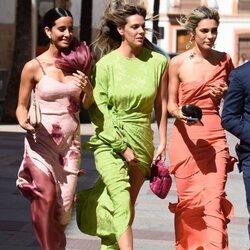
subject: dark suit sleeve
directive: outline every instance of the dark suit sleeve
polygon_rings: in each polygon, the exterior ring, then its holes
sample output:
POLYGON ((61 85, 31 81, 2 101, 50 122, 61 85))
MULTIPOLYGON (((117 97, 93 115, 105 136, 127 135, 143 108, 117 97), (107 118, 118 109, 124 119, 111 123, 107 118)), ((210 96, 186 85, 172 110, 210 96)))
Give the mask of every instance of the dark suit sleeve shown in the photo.
POLYGON ((242 118, 244 111, 244 90, 243 85, 240 78, 237 74, 237 70, 233 70, 230 74, 229 79, 229 86, 228 91, 225 98, 222 113, 222 126, 228 131, 240 139, 242 139, 242 136, 244 128, 244 123, 242 118))

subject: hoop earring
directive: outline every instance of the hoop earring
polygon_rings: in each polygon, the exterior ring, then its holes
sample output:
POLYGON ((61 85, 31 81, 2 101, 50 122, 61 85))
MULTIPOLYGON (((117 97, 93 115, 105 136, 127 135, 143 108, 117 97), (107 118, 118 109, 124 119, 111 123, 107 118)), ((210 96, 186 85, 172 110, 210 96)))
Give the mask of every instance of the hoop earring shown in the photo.
POLYGON ((191 36, 189 40, 189 41, 186 45, 185 47, 187 51, 192 45, 193 43, 193 40, 191 36))

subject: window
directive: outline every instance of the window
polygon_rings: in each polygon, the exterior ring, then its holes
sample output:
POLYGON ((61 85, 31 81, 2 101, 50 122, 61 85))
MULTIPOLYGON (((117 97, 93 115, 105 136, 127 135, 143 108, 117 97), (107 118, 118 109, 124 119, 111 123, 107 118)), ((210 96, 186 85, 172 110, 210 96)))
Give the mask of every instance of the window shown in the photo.
POLYGON ((245 14, 250 13, 250 1, 248 0, 238 0, 238 12, 240 13, 244 13, 242 14, 247 13, 245 14))
POLYGON ((185 14, 196 8, 201 5, 201 1, 199 0, 181 0, 180 3, 180 9, 182 13, 183 11, 183 14, 185 14))
POLYGON ((177 30, 176 51, 179 53, 184 52, 186 49, 186 45, 189 41, 190 37, 186 30, 177 30))
POLYGON ((250 33, 248 34, 242 34, 239 36, 238 47, 238 52, 239 64, 243 64, 242 63, 241 61, 244 59, 245 61, 246 59, 249 60, 250 58, 250 33))

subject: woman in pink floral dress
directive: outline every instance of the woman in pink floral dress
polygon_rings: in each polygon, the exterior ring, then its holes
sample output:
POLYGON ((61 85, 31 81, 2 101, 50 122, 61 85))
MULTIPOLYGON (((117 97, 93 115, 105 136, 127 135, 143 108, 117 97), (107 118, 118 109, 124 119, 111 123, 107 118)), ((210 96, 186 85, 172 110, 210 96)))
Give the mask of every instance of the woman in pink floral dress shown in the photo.
POLYGON ((17 186, 23 195, 31 201, 31 217, 35 235, 42 249, 50 250, 65 249, 66 241, 64 232, 66 225, 70 222, 71 213, 80 166, 80 143, 79 112, 81 104, 86 109, 93 103, 92 87, 87 76, 90 71, 91 57, 89 49, 85 43, 81 43, 73 37, 73 19, 71 14, 67 9, 55 8, 48 11, 44 17, 44 31, 50 41, 49 49, 34 59, 26 63, 22 71, 18 103, 16 114, 20 126, 27 131, 25 142, 24 158, 18 173, 17 186), (41 124, 37 127, 31 126, 28 116, 28 103, 33 88, 36 100, 39 104, 41 112, 41 124))

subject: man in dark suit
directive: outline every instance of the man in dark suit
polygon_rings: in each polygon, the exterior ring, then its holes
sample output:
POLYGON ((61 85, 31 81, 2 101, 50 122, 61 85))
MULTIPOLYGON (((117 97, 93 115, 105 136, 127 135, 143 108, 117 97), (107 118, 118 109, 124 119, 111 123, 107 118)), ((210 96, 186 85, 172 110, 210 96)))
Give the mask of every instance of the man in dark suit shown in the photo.
MULTIPOLYGON (((228 131, 234 135, 239 138, 239 142, 236 146, 236 151, 239 161, 238 167, 240 172, 243 172, 243 178, 245 187, 248 212, 250 215, 250 62, 248 62, 243 65, 231 71, 229 78, 229 87, 224 101, 224 105, 222 113, 222 126, 228 131)), ((249 238, 250 240, 250 221, 249 219, 248 230, 249 238)))

